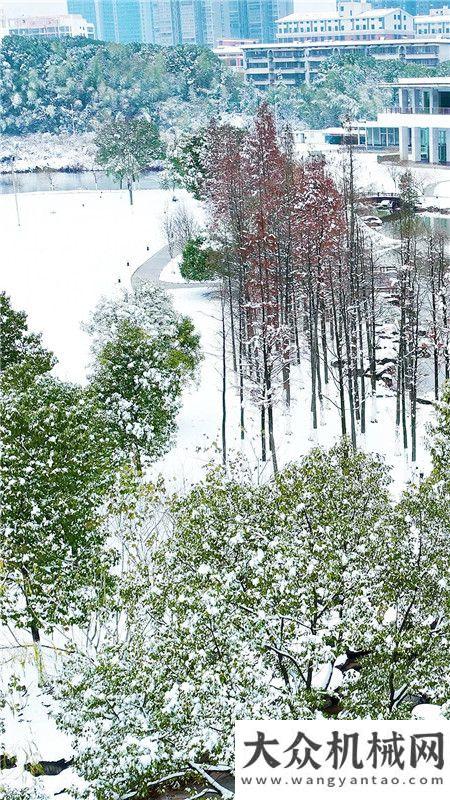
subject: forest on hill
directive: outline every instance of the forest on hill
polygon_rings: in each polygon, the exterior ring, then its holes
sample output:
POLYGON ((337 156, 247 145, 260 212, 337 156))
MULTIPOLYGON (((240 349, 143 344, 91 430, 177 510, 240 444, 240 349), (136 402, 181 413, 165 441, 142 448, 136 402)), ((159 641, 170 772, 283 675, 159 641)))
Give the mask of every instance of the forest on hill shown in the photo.
MULTIPOLYGON (((231 113, 254 113, 261 100, 262 93, 246 82, 243 75, 231 72, 210 49, 193 45, 166 47, 143 44, 117 44, 77 38, 55 39, 16 37, 2 39, 0 70, 0 132, 9 135, 25 135, 33 133, 79 133, 92 130, 106 117, 119 115, 128 118, 139 116, 157 118, 163 128, 191 128, 207 122, 211 117, 231 113)), ((448 62, 432 69, 396 61, 379 62, 368 56, 348 55, 344 57, 329 59, 315 83, 298 87, 275 84, 265 95, 280 117, 301 122, 310 127, 336 125, 346 116, 363 119, 372 117, 389 101, 389 93, 379 88, 379 84, 402 77, 435 74, 450 75, 448 62)))

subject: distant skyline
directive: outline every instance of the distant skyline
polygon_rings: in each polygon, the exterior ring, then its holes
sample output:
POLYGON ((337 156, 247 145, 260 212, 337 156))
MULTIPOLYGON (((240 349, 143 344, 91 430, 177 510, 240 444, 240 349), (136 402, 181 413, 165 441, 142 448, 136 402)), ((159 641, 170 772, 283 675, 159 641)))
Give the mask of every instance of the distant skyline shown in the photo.
MULTIPOLYGON (((5 8, 7 14, 12 16, 31 15, 37 16, 42 15, 67 13, 67 0, 0 0, 0 8, 5 8)), ((335 0, 294 0, 294 9, 300 12, 329 11, 335 9, 336 5, 335 0)))
POLYGON ((336 4, 335 0, 294 0, 294 5, 295 11, 302 12, 317 12, 326 11, 324 12, 333 11, 336 9, 336 4))

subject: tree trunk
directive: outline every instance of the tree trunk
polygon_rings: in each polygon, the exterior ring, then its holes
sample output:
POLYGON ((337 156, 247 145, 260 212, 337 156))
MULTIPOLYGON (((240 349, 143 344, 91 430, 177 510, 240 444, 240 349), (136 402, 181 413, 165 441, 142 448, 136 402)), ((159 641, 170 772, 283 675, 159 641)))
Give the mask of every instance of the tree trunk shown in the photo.
POLYGON ((224 467, 227 462, 226 429, 226 411, 227 413, 226 404, 226 348, 225 315, 225 300, 222 292, 222 370, 222 460, 224 467))

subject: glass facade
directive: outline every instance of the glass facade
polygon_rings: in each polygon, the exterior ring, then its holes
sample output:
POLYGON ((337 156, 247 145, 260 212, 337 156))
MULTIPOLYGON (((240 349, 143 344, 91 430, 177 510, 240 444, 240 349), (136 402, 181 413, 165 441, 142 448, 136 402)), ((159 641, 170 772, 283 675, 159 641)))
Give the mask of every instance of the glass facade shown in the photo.
POLYGON ((257 39, 263 42, 271 42, 275 41, 276 26, 274 21, 292 13, 294 9, 294 0, 215 0, 228 7, 231 37, 240 39, 245 38, 257 39))
MULTIPOLYGON (((174 45, 184 43, 211 44, 222 36, 230 36, 228 10, 234 9, 235 20, 232 35, 238 38, 248 38, 248 34, 238 34, 239 29, 249 30, 245 17, 249 4, 248 0, 170 0, 68 0, 70 13, 78 13, 95 25, 97 37, 103 40, 117 42, 153 42, 164 45, 174 45), (208 36, 208 19, 210 31, 208 36)), ((266 10, 267 4, 266 0, 256 3, 266 10)))
POLYGON ((89 22, 94 24, 97 38, 107 41, 120 42, 143 42, 143 31, 141 21, 141 0, 68 0, 69 13, 79 13, 89 22))
POLYGON ((366 131, 367 147, 370 148, 374 148, 399 147, 399 132, 398 128, 388 127, 368 127, 366 131))
POLYGON ((438 157, 440 163, 447 163, 447 153, 446 130, 440 130, 438 136, 438 157))

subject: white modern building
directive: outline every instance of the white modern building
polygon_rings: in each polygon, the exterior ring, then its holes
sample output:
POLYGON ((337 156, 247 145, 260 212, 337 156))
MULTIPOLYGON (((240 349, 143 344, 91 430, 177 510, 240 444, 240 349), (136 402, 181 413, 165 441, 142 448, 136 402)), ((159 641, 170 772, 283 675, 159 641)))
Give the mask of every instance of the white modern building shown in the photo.
POLYGON ((433 164, 443 164, 450 163, 450 77, 445 78, 426 78, 400 79, 398 83, 391 86, 398 92, 398 105, 378 115, 377 120, 366 124, 366 141, 369 148, 398 147, 401 161, 423 161, 433 164))
POLYGON ((441 9, 427 15, 419 15, 414 17, 414 34, 416 37, 445 36, 450 36, 450 8, 446 6, 441 9))
POLYGON ((411 37, 414 33, 414 17, 410 14, 395 5, 395 0, 392 8, 378 9, 371 9, 370 3, 364 2, 338 2, 336 12, 331 14, 318 13, 314 14, 295 13, 278 20, 276 37, 278 42, 301 42, 305 41, 316 42, 355 40, 396 39, 411 37))
POLYGON ((0 18, 0 39, 8 35, 16 35, 30 37, 40 36, 61 38, 62 36, 95 38, 95 29, 93 24, 86 21, 81 15, 73 14, 65 14, 67 15, 28 17, 8 18, 3 15, 0 18))
POLYGON ((357 40, 351 41, 307 42, 303 43, 295 42, 243 45, 244 59, 244 67, 246 80, 263 89, 280 82, 293 86, 311 82, 315 80, 323 63, 328 59, 349 53, 361 53, 379 60, 400 60, 406 63, 418 64, 430 67, 437 67, 441 62, 450 60, 450 37, 443 39, 425 37, 419 40, 413 39, 365 41, 357 40))

